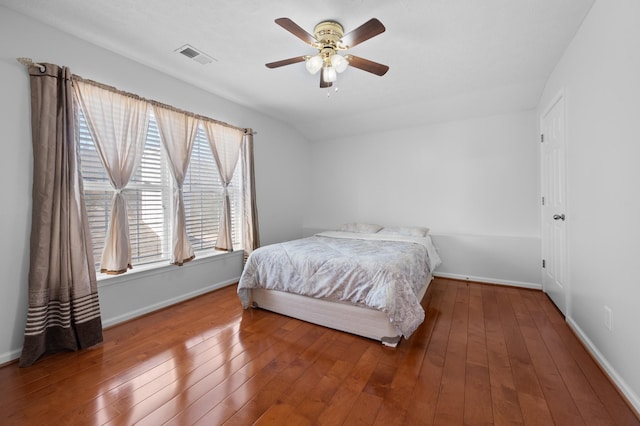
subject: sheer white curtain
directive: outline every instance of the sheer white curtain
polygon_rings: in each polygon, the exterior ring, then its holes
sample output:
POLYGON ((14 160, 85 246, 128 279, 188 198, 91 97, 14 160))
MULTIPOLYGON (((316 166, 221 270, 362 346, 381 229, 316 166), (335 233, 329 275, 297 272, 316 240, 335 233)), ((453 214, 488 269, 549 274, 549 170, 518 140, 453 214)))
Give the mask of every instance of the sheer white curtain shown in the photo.
POLYGON ((199 120, 193 116, 166 108, 154 105, 154 112, 160 134, 161 140, 168 157, 171 171, 175 183, 173 196, 172 241, 172 254, 171 263, 181 266, 185 262, 192 260, 195 256, 193 249, 189 241, 186 231, 185 207, 183 196, 183 184, 188 167, 191 153, 197 132, 199 120))
POLYGON ((81 105, 88 127, 100 158, 115 192, 112 201, 112 209, 101 260, 101 272, 112 274, 124 273, 131 268, 131 252, 129 236, 129 224, 126 200, 122 192, 130 181, 132 175, 142 156, 147 133, 149 104, 145 101, 113 90, 106 89, 85 81, 75 80, 74 85, 76 97, 81 105))
POLYGON ((244 134, 243 141, 241 159, 243 163, 242 172, 243 172, 242 185, 243 211, 243 245, 245 252, 245 262, 251 252, 260 246, 257 208, 255 190, 254 158, 253 135, 252 129, 246 129, 244 134))
POLYGON ((207 135, 220 175, 223 187, 223 202, 218 235, 216 243, 216 249, 233 251, 230 203, 228 188, 233 176, 238 160, 243 140, 243 130, 208 121, 203 122, 207 135))

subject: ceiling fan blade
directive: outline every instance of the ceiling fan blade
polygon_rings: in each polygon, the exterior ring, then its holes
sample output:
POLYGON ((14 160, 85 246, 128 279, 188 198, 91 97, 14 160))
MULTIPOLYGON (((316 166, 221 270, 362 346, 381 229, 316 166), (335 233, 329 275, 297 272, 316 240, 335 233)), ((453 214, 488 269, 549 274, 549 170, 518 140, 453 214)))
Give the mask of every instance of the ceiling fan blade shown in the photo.
POLYGON ((324 68, 321 69, 320 78, 320 88, 327 88, 332 86, 332 82, 326 82, 324 79, 324 68))
POLYGON ((356 68, 375 74, 379 76, 383 76, 389 70, 388 66, 372 61, 352 55, 347 55, 346 57, 349 62, 349 65, 356 68))
POLYGON ((300 57, 295 57, 287 59, 269 63, 265 64, 267 68, 275 68, 283 66, 297 63, 305 61, 305 57, 303 56, 298 56, 300 57))
POLYGON ((294 22, 288 18, 279 18, 275 19, 275 23, 279 25, 283 28, 291 33, 309 45, 314 46, 317 42, 315 38, 294 22))
POLYGON ((386 30, 384 26, 377 18, 372 18, 364 24, 343 36, 342 41, 349 49, 375 36, 380 34, 386 30))

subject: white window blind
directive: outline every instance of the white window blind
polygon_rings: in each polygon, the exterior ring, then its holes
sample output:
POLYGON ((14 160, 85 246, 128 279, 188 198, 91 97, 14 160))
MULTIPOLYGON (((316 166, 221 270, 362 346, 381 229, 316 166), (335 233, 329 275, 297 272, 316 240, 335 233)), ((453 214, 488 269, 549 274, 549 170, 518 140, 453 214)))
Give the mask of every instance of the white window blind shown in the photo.
MULTIPOLYGON (((143 157, 129 184, 123 192, 127 201, 132 262, 132 266, 170 259, 171 233, 170 207, 173 190, 173 180, 167 165, 167 160, 160 139, 156 122, 151 113, 143 157)), ((199 251, 211 249, 215 246, 219 225, 220 211, 222 204, 222 187, 218 171, 205 133, 200 125, 183 186, 186 217, 187 233, 197 257, 199 251)), ((110 213, 113 191, 96 150, 81 110, 78 115, 78 133, 81 167, 85 197, 93 246, 96 270, 100 270, 100 263, 110 213)), ((229 189, 231 204, 233 247, 241 247, 241 216, 240 193, 242 170, 239 162, 229 189)))
MULTIPOLYGON (((183 185, 183 193, 185 205, 187 233, 194 251, 214 248, 219 230, 219 220, 221 213, 223 188, 217 166, 204 130, 201 125, 199 126, 191 155, 190 163, 183 185)), ((238 203, 240 199, 241 162, 239 161, 234 172, 234 176, 228 190, 230 195, 232 215, 232 232, 234 248, 240 245, 240 207, 238 203)))
POLYGON ((215 161, 203 130, 199 127, 193 147, 189 165, 183 185, 183 193, 185 208, 187 234, 194 251, 214 248, 218 231, 218 217, 220 217, 221 197, 221 184, 215 161))
MULTIPOLYGON (((123 192, 127 202, 132 260, 133 264, 143 264, 168 258, 168 246, 169 226, 168 215, 169 177, 156 123, 152 118, 149 123, 144 152, 141 161, 128 185, 123 192)), ((94 258, 98 270, 108 224, 113 190, 99 157, 81 111, 78 120, 81 167, 86 202, 93 245, 94 258)))

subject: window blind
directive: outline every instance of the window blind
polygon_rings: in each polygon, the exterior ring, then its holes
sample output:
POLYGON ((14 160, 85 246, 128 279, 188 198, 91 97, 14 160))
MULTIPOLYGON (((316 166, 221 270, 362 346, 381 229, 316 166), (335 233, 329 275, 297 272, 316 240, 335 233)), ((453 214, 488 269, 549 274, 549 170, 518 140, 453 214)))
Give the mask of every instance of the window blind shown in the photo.
MULTIPOLYGON (((183 193, 185 205, 187 233, 194 250, 212 249, 215 245, 219 229, 219 222, 221 214, 223 188, 218 169, 203 127, 199 126, 192 151, 189 165, 183 186, 183 193)), ((239 161, 234 172, 234 176, 228 190, 230 195, 231 205, 232 234, 234 246, 238 246, 240 242, 240 219, 238 202, 240 198, 241 161, 239 161)))
MULTIPOLYGON (((168 258, 168 237, 170 233, 168 227, 168 218, 169 174, 164 157, 155 120, 150 119, 143 156, 128 185, 123 192, 127 202, 130 240, 133 264, 143 264, 168 258)), ((82 113, 80 112, 78 122, 78 134, 80 150, 81 167, 85 197, 93 246, 94 257, 98 271, 108 224, 113 190, 102 164, 82 113)))
POLYGON ((193 146, 189 165, 183 186, 183 193, 185 206, 187 234, 194 251, 214 248, 219 227, 220 210, 222 202, 222 186, 217 167, 209 143, 201 126, 199 126, 193 146))

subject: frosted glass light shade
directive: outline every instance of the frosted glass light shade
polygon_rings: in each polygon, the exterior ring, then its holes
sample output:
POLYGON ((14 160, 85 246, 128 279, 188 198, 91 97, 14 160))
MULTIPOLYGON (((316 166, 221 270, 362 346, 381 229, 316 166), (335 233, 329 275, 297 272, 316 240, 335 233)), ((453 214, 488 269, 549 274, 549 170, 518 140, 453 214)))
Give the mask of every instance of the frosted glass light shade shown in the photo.
POLYGON ((305 65, 307 69, 311 74, 315 74, 322 68, 323 64, 323 60, 321 56, 320 55, 316 55, 311 57, 307 60, 305 65))
POLYGON ((330 66, 326 66, 324 67, 323 76, 323 80, 328 83, 331 83, 336 81, 337 79, 337 75, 336 70, 334 67, 330 66))
POLYGON ((331 56, 331 64, 335 69, 338 73, 344 72, 343 71, 347 68, 349 64, 348 60, 344 57, 340 55, 336 54, 335 54, 331 56))

